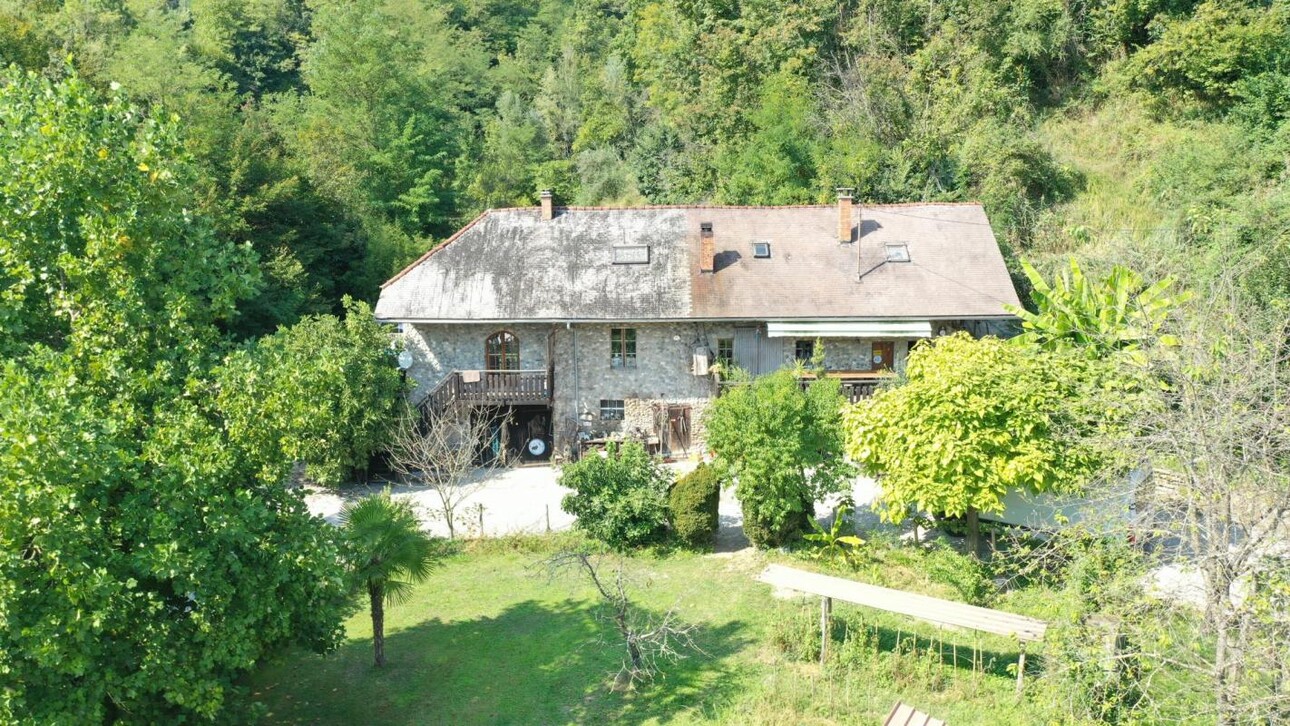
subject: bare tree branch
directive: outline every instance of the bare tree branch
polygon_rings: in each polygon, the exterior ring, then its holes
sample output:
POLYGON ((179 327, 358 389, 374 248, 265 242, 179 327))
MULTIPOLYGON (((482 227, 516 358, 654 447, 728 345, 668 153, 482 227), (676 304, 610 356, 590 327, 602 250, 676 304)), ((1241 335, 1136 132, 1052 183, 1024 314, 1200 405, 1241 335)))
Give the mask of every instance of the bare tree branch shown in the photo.
POLYGON ((653 618, 636 607, 629 598, 628 580, 621 558, 615 562, 613 573, 608 576, 602 574, 602 559, 586 552, 567 551, 556 554, 542 563, 550 577, 554 577, 572 571, 585 575, 597 590, 606 607, 605 619, 613 624, 620 638, 616 646, 625 649, 623 663, 614 680, 616 688, 631 688, 637 683, 651 681, 662 674, 663 665, 688 657, 689 652, 704 653, 693 638, 698 626, 682 622, 672 607, 660 618, 653 618))
POLYGON ((494 432, 500 427, 505 432, 508 419, 485 407, 459 405, 435 417, 425 417, 410 407, 403 414, 387 449, 391 466, 401 480, 412 484, 421 483, 434 490, 438 499, 437 514, 442 516, 452 538, 456 537, 458 513, 462 504, 472 498, 487 482, 490 471, 505 464, 505 446, 496 457, 486 448, 494 432))

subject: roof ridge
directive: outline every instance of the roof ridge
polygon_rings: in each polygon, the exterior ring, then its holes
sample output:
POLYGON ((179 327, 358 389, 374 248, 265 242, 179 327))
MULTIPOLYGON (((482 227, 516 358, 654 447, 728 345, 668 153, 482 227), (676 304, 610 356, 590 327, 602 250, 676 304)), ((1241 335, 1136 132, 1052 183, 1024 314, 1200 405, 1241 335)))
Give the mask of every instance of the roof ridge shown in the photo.
MULTIPOLYGON (((835 204, 823 204, 773 205, 678 204, 610 206, 557 205, 553 208, 569 211, 631 211, 676 209, 680 210, 703 209, 727 210, 825 209, 834 209, 835 204)), ((880 203, 855 203, 861 209, 943 206, 984 206, 978 199, 969 201, 939 201, 880 203)), ((534 211, 541 210, 539 206, 495 207, 486 211, 499 212, 534 211)))

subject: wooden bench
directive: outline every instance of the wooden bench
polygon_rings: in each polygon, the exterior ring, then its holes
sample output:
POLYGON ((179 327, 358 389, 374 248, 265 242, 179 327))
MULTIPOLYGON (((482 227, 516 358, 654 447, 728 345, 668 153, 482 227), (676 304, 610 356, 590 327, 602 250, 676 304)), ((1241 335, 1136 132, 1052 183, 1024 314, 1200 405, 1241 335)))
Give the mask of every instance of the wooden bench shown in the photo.
POLYGON ((777 587, 821 596, 821 660, 823 664, 829 637, 829 618, 833 599, 919 619, 939 625, 965 628, 1016 638, 1020 646, 1017 670, 1017 690, 1022 688, 1025 660, 1025 643, 1043 640, 1048 623, 1030 617, 966 604, 777 565, 770 565, 757 577, 758 581, 777 587))
POLYGON ((944 722, 901 702, 896 702, 882 726, 945 726, 944 722))

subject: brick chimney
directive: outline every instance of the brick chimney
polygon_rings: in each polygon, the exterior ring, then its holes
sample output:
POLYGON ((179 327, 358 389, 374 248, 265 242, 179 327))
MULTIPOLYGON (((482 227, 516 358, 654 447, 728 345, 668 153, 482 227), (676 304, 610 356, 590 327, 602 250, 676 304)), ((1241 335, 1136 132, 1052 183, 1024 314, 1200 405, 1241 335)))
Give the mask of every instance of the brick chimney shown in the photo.
POLYGON ((543 221, 551 221, 554 216, 553 194, 551 190, 540 190, 541 217, 543 221))
POLYGON ((852 207, 852 188, 841 188, 837 189, 838 227, 838 241, 844 243, 853 242, 852 207))
POLYGON ((715 241, 713 231, 713 226, 711 222, 704 222, 700 224, 700 255, 699 266, 700 272, 707 273, 711 273, 715 271, 715 241))

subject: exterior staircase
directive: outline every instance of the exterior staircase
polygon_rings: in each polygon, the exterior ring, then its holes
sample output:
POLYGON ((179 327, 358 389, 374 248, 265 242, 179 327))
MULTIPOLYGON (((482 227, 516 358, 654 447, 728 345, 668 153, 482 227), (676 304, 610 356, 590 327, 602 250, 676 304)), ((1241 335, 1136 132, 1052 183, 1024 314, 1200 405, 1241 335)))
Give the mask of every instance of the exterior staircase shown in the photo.
POLYGON ((549 370, 490 370, 468 371, 455 370, 450 372, 422 399, 420 406, 422 413, 429 417, 436 417, 458 405, 466 405, 488 407, 500 407, 522 405, 550 405, 552 398, 552 382, 549 370))

